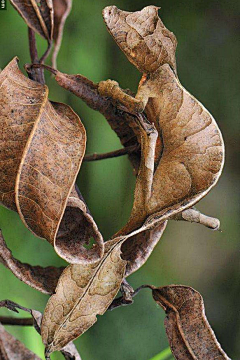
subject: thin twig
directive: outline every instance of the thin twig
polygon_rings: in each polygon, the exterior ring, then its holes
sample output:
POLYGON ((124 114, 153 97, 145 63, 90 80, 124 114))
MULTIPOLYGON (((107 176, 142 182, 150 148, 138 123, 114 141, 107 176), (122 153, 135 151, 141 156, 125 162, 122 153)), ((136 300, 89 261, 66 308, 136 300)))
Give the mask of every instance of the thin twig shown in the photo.
POLYGON ((29 27, 28 28, 28 32, 29 46, 29 50, 30 54, 31 62, 34 63, 38 62, 38 56, 36 44, 35 34, 33 30, 29 27))
MULTIPOLYGON (((29 48, 29 49, 31 61, 33 63, 39 63, 38 55, 37 51, 35 35, 35 33, 29 26, 28 30, 29 48)), ((33 80, 38 82, 42 84, 45 84, 44 74, 44 70, 41 68, 37 68, 39 69, 31 69, 31 71, 28 71, 29 77, 33 80)))
POLYGON ((33 319, 31 318, 18 318, 10 317, 0 316, 0 323, 4 325, 9 325, 26 326, 33 326, 33 319))
POLYGON ((42 56, 39 61, 40 64, 44 63, 44 62, 48 56, 52 48, 52 42, 51 40, 48 44, 47 50, 45 52, 42 56))
POLYGON ((57 74, 57 70, 54 68, 48 65, 43 64, 41 63, 42 64, 36 63, 35 63, 30 66, 33 68, 41 68, 45 69, 49 71, 55 75, 57 74))
POLYGON ((130 154, 137 151, 140 147, 138 144, 137 145, 133 145, 128 147, 117 150, 111 152, 98 154, 96 153, 85 155, 83 161, 88 161, 86 162, 101 160, 111 158, 119 157, 125 155, 130 154))
MULTIPOLYGON (((127 300, 124 295, 122 296, 117 298, 113 300, 113 301, 108 308, 108 310, 112 311, 114 309, 123 306, 131 305, 133 302, 133 300, 131 298, 131 302, 128 298, 127 300)), ((139 292, 141 290, 145 288, 150 288, 151 290, 151 286, 147 285, 142 285, 136 289, 131 295, 132 298, 135 297, 139 292)))

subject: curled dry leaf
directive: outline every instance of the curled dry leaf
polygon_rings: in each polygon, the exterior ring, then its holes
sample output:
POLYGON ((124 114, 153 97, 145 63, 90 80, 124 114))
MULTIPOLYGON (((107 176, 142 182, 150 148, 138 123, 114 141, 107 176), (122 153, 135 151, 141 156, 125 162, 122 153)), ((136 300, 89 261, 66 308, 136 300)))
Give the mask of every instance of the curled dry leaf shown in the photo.
POLYGON ((105 248, 105 253, 100 262, 93 264, 74 264, 67 267, 63 272, 59 280, 56 290, 56 294, 52 295, 48 302, 44 313, 41 330, 43 342, 46 347, 46 353, 47 357, 51 352, 62 349, 68 342, 73 340, 82 334, 97 321, 96 315, 102 315, 107 309, 116 295, 120 287, 125 271, 126 265, 126 261, 122 260, 120 255, 121 251, 122 239, 115 239, 106 243, 105 248))
POLYGON ((58 280, 64 268, 64 267, 57 268, 53 266, 43 267, 39 266, 35 266, 21 262, 15 258, 13 256, 11 252, 8 248, 3 237, 0 231, 0 262, 14 274, 17 278, 33 288, 46 294, 50 294, 54 293, 58 280))
POLYGON ((81 360, 81 357, 77 350, 75 346, 71 341, 69 344, 64 347, 61 351, 66 360, 81 360))
POLYGON ((61 45, 63 33, 63 30, 65 22, 71 10, 72 4, 72 0, 53 0, 54 18, 53 38, 55 42, 54 49, 52 56, 52 61, 53 67, 57 68, 57 66, 56 62, 58 53, 61 45))
POLYGON ((139 233, 138 234, 128 238, 123 244, 121 248, 122 252, 122 258, 127 260, 127 264, 126 268, 125 277, 129 276, 134 272, 138 270, 147 260, 151 254, 153 250, 159 241, 167 225, 167 221, 159 224, 151 229, 146 230, 139 233))
POLYGON ((81 164, 86 145, 86 137, 85 130, 77 114, 67 105, 58 103, 50 103, 47 99, 48 91, 47 87, 26 78, 19 70, 16 57, 0 74, 1 97, 0 111, 1 117, 2 137, 0 193, 2 204, 13 210, 17 210, 23 222, 35 235, 47 239, 54 247, 57 253, 69 262, 95 261, 103 256, 103 240, 83 201, 78 200, 78 205, 71 206, 72 197, 66 210, 67 202, 81 164), (85 250, 86 235, 93 236, 97 243, 91 250, 85 250), (79 232, 76 231, 76 224, 71 227, 71 221, 74 225, 74 218, 70 219, 69 213, 78 215, 77 223, 79 232), (89 227, 83 234, 83 228, 79 222, 85 217, 89 227), (63 231, 67 223, 69 234, 63 237, 63 231), (82 249, 85 254, 80 254, 82 249), (69 231, 73 228, 73 234, 69 231), (59 226, 60 233, 58 238, 59 226))
POLYGON ((153 297, 156 302, 166 311, 165 326, 168 339, 172 352, 176 360, 210 360, 214 359, 219 360, 231 360, 225 353, 218 342, 212 329, 211 328, 205 315, 204 303, 201 295, 195 290, 190 287, 178 285, 172 285, 158 288, 152 287, 153 297))
POLYGON ((120 109, 124 110, 136 115, 134 131, 137 137, 141 134, 142 159, 137 179, 133 209, 129 223, 119 234, 131 231, 145 221, 145 225, 157 223, 192 206, 208 193, 218 180, 223 167, 224 157, 224 145, 220 131, 214 119, 201 103, 186 91, 180 83, 176 74, 176 67, 175 54, 177 42, 175 36, 164 25, 158 15, 158 8, 154 6, 149 6, 140 11, 132 13, 120 10, 115 6, 111 6, 104 9, 103 16, 108 29, 116 42, 127 57, 143 74, 135 97, 131 97, 121 90, 117 83, 110 80, 99 83, 99 90, 101 94, 112 98, 120 109), (153 128, 150 139, 149 124, 152 124, 153 128), (147 120, 140 114, 143 110, 146 114, 147 120))
POLYGON ((19 71, 17 63, 17 58, 14 58, 0 74, 0 84, 1 90, 0 94, 1 138, 1 160, 0 167, 1 174, 0 181, 0 198, 2 203, 7 207, 13 210, 17 210, 15 202, 15 184, 17 172, 20 165, 21 160, 27 140, 30 135, 36 120, 40 115, 44 105, 47 100, 48 90, 46 86, 39 84, 28 79, 19 71))
POLYGON ((68 258, 64 257, 71 263, 80 261, 83 262, 92 262, 97 260, 103 255, 104 249, 104 245, 103 238, 82 196, 80 192, 73 188, 69 196, 66 208, 57 236, 56 242, 61 244, 61 250, 63 255, 68 252, 69 244, 71 244, 71 253, 68 258), (89 249, 84 247, 89 243, 90 239, 94 240, 94 245, 89 249))
POLYGON ((16 9, 22 17, 28 26, 44 38, 50 42, 52 38, 53 34, 53 5, 52 0, 10 0, 11 3, 16 9))
POLYGON ((20 341, 15 338, 5 330, 3 326, 0 323, 0 356, 1 360, 40 360, 40 358, 32 352, 25 347, 20 341))

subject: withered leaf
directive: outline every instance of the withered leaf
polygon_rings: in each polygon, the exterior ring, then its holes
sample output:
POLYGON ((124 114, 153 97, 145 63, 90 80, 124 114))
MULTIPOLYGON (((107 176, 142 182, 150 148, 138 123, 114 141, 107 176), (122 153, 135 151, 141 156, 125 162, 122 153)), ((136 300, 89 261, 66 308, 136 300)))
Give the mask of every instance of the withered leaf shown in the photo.
POLYGON ((79 336, 83 333, 97 321, 97 314, 102 315, 107 309, 116 295, 120 287, 125 272, 126 262, 120 257, 122 240, 116 239, 106 242, 105 248, 105 254, 99 263, 91 264, 74 264, 67 267, 63 272, 59 280, 56 290, 56 294, 52 295, 48 302, 44 313, 41 330, 43 342, 46 347, 46 353, 48 356, 51 352, 62 349, 66 344, 79 336))
POLYGON ((122 258, 127 261, 125 276, 126 277, 130 275, 134 272, 138 270, 147 260, 151 254, 153 250, 159 241, 167 225, 167 221, 164 222, 157 225, 151 229, 146 230, 139 233, 138 234, 128 238, 123 244, 121 248, 122 252, 122 258))
POLYGON ((192 206, 208 193, 216 183, 222 171, 224 159, 224 145, 220 131, 214 119, 201 103, 200 103, 181 86, 176 74, 175 52, 177 43, 174 35, 163 24, 158 15, 158 8, 154 6, 147 6, 143 10, 132 13, 120 10, 115 6, 111 6, 104 9, 103 14, 108 30, 127 57, 143 74, 135 97, 130 96, 120 89, 117 83, 110 80, 99 83, 99 91, 104 96, 112 97, 118 107, 135 115, 135 126, 133 130, 137 137, 141 132, 141 139, 142 159, 137 179, 133 209, 129 223, 119 234, 126 233, 139 226, 139 221, 145 222, 148 217, 146 224, 153 224, 168 218, 172 215, 192 206), (139 115, 143 110, 146 115, 139 115), (152 131, 149 130, 152 123, 152 131))
POLYGON ((48 88, 28 79, 19 71, 16 58, 0 73, 1 99, 0 111, 2 134, 0 171, 1 175, 0 186, 1 202, 6 206, 17 211, 25 225, 36 235, 47 239, 54 247, 57 253, 69 262, 94 261, 103 255, 103 239, 90 215, 87 211, 83 201, 78 200, 78 204, 68 206, 66 211, 67 202, 81 164, 86 145, 86 137, 85 130, 77 114, 68 106, 60 103, 50 103, 47 99, 48 88), (69 230, 68 236, 62 236, 62 230, 66 225, 71 226, 70 221, 74 224, 74 219, 69 217, 74 213, 77 217, 77 225, 84 217, 88 223, 87 229, 83 234, 83 224, 78 226, 79 233, 74 227, 73 235, 69 230), (88 252, 83 245, 90 239, 86 239, 86 235, 93 236, 97 243, 95 247, 88 252), (87 256, 80 254, 80 247, 87 256), (58 238, 57 234, 60 226, 60 233, 58 238), (70 210, 79 206, 78 210, 70 210))
POLYGON ((64 26, 66 20, 71 10, 72 4, 72 0, 53 0, 54 18, 53 38, 55 42, 54 46, 54 50, 52 56, 52 61, 53 67, 57 68, 57 66, 56 62, 58 53, 61 46, 62 39, 64 26))
POLYGON ((210 360, 214 359, 219 360, 231 360, 225 353, 218 342, 212 329, 211 328, 205 315, 204 303, 202 297, 199 292, 190 287, 179 285, 171 285, 158 288, 152 287, 151 286, 154 300, 166 311, 165 326, 168 339, 172 352, 176 360, 210 360))
POLYGON ((16 9, 22 17, 28 26, 44 38, 48 40, 49 43, 52 38, 53 34, 53 5, 52 0, 10 0, 11 3, 16 9))
POLYGON ((61 351, 66 360, 81 360, 81 357, 72 341, 69 344, 64 347, 61 351))
POLYGON ((20 341, 15 338, 5 330, 3 326, 0 323, 0 359, 3 360, 40 360, 40 358, 32 352, 25 347, 20 341))
POLYGON ((48 92, 48 88, 25 77, 18 68, 18 59, 14 58, 0 74, 0 124, 1 130, 0 175, 0 200, 5 206, 16 211, 15 198, 15 183, 18 170, 27 140, 30 135, 36 120, 40 115, 47 100, 48 92))
POLYGON ((92 262, 96 261, 103 256, 104 246, 103 238, 80 192, 73 188, 68 198, 67 205, 57 234, 56 243, 60 243, 63 255, 68 252, 69 247, 71 247, 71 252, 67 259, 70 263, 85 262, 92 262), (90 239, 94 239, 94 244, 90 249, 84 246, 89 244, 90 239))
MULTIPOLYGON (((35 122, 33 130, 27 142, 18 172, 16 182, 16 205, 21 218, 25 225, 38 236, 46 239, 54 245, 56 252, 67 260, 66 247, 63 254, 60 240, 55 241, 56 236, 60 223, 62 217, 64 213, 68 197, 70 193, 80 167, 85 148, 86 137, 85 130, 78 117, 67 105, 47 102, 44 107, 41 117, 35 122)), ((68 248, 72 249, 70 243, 68 248)))
POLYGON ((38 266, 34 266, 29 264, 23 263, 15 258, 13 256, 11 252, 8 248, 3 237, 0 231, 0 262, 7 268, 20 280, 37 290, 43 292, 41 293, 50 294, 54 293, 58 280, 64 268, 63 266, 59 268, 52 266, 44 267, 38 266))

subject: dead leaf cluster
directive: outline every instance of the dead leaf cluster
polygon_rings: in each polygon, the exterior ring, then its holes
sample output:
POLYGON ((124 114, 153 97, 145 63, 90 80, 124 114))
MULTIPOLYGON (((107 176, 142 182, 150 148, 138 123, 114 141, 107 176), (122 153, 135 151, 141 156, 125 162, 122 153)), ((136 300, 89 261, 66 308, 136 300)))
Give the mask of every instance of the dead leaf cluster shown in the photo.
MULTIPOLYGON (((89 329, 106 310, 132 303, 132 299, 143 286, 152 289, 154 299, 166 312, 165 326, 172 352, 177 360, 194 359, 229 359, 220 346, 206 318, 201 295, 190 287, 175 285, 158 288, 148 285, 142 286, 135 292, 125 279, 145 263, 165 230, 168 220, 181 220, 200 223, 216 231, 220 226, 219 220, 200 213, 194 205, 211 190, 220 177, 224 161, 224 145, 220 131, 212 115, 181 84, 177 76, 175 54, 177 43, 176 37, 164 25, 158 15, 158 7, 148 6, 134 13, 119 10, 115 5, 103 9, 103 17, 108 30, 128 59, 143 74, 136 95, 127 90, 123 90, 116 81, 108 80, 96 84, 81 75, 67 75, 56 69, 56 59, 61 43, 64 24, 71 7, 71 0, 10 0, 30 29, 30 51, 33 64, 26 66, 29 79, 18 69, 18 59, 14 58, 0 74, 0 111, 1 141, 0 164, 0 200, 3 205, 17 212, 25 225, 37 236, 45 239, 52 244, 57 254, 71 264, 65 268, 32 266, 15 259, 0 233, 0 262, 19 279, 39 291, 51 295, 43 314, 17 305, 7 300, 0 304, 15 312, 17 308, 29 312, 46 348, 45 355, 48 360, 52 351, 60 350, 67 359, 81 359, 71 342, 89 329), (44 82, 43 69, 48 69, 53 73, 58 84, 86 102, 89 107, 102 113, 128 153, 136 178, 134 201, 130 218, 126 225, 104 243, 103 238, 75 182, 85 154, 86 144, 86 133, 80 118, 68 105, 48 101, 48 89, 44 82), (48 51, 39 60, 34 40, 35 32, 48 41, 48 51), (53 40, 55 45, 52 58, 54 68, 43 64, 50 50, 53 40), (120 289, 123 296, 114 300, 120 289), (88 244, 92 238, 95 244, 89 248, 88 244)), ((0 353, 3 359, 39 359, 0 326, 0 353)))

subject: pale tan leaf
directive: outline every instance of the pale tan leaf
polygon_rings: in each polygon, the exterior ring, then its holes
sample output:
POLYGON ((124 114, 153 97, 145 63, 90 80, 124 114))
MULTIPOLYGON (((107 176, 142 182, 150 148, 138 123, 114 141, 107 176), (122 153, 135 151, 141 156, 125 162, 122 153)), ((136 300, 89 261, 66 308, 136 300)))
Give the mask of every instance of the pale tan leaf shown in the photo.
POLYGON ((42 338, 46 348, 46 353, 48 356, 51 352, 62 349, 66 344, 82 334, 97 321, 97 314, 102 315, 107 309, 116 295, 120 287, 125 272, 126 262, 120 258, 122 241, 118 239, 106 242, 104 257, 98 263, 92 264, 71 265, 66 268, 60 278, 56 290, 56 294, 51 297, 48 302, 44 314, 42 324, 42 338))
POLYGON ((52 0, 10 0, 11 3, 16 9, 22 17, 28 26, 40 35, 49 41, 49 43, 52 38, 53 34, 53 7, 52 0))
POLYGON ((156 302, 163 308, 166 313, 165 326, 170 346, 176 360, 231 360, 225 353, 218 342, 214 333, 210 326, 206 317, 202 296, 197 291, 190 287, 179 285, 170 285, 168 286, 158 288, 152 287, 153 297, 156 302))

